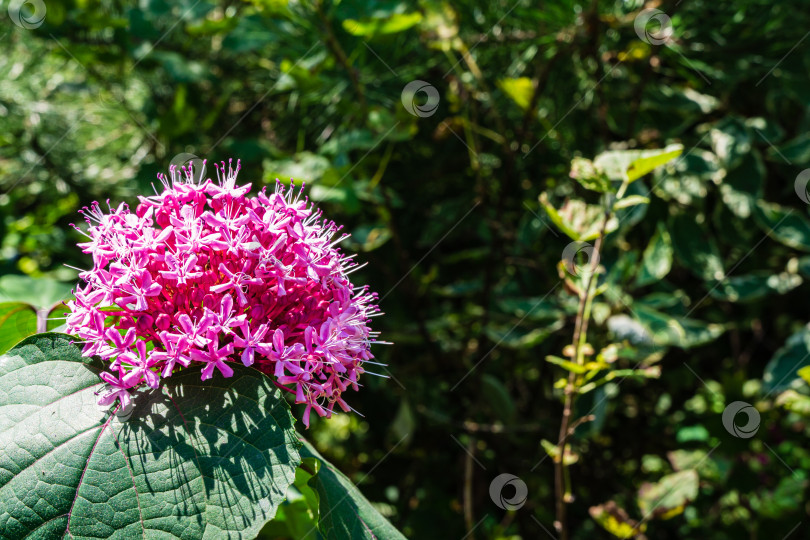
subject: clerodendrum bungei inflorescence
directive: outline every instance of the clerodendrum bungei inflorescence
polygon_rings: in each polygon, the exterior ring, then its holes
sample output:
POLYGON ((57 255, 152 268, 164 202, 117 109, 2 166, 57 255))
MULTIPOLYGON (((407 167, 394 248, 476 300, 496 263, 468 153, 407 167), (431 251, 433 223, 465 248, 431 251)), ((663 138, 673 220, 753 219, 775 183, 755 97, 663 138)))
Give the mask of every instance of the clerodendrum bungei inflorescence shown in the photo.
POLYGON ((364 362, 373 359, 369 345, 377 340, 367 323, 378 310, 375 293, 352 285, 347 275, 358 265, 335 246, 348 235, 335 237, 341 227, 327 221, 297 192, 278 183, 273 194, 263 190, 255 197, 247 197, 251 185, 238 186, 235 181, 241 165, 216 165, 218 183, 196 176, 192 166, 170 169, 170 176, 158 175, 164 191, 151 197, 142 197, 134 215, 125 204, 104 214, 97 203, 84 210, 89 241, 78 245, 93 256, 93 268, 80 274, 87 286, 75 290, 76 300, 68 302, 67 331, 84 339, 84 356, 97 355, 110 362, 109 371, 102 374, 110 389, 98 402, 105 406, 119 399, 123 408, 130 406, 130 390, 142 384, 155 388, 175 371, 196 362, 203 363, 202 380, 213 377, 216 369, 226 378, 232 375, 231 361, 254 367, 273 377, 276 384, 295 394, 295 402, 307 404, 303 420, 308 427, 311 409, 328 418, 336 404, 347 411, 351 410, 341 395, 349 386, 356 390, 364 362))

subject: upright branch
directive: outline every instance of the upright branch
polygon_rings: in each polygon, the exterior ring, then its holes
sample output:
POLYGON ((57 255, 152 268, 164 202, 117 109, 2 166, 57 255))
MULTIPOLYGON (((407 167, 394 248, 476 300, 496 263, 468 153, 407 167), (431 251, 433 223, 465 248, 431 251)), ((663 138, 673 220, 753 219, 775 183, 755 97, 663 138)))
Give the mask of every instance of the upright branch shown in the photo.
MULTIPOLYGON (((556 510, 555 527, 561 540, 568 540, 568 531, 566 521, 566 505, 573 500, 566 460, 566 448, 569 439, 579 425, 592 419, 592 415, 586 416, 572 423, 571 418, 576 397, 579 392, 578 377, 574 371, 569 371, 567 383, 564 390, 564 401, 562 417, 558 439, 558 454, 555 459, 555 488, 556 510)), ((579 302, 572 342, 572 346, 574 362, 580 366, 584 365, 584 352, 587 341, 587 332, 593 300, 595 296, 600 253, 607 233, 608 224, 613 216, 614 203, 623 197, 629 183, 624 180, 615 196, 606 193, 603 220, 599 235, 595 241, 589 262, 584 288, 579 290, 579 302)))

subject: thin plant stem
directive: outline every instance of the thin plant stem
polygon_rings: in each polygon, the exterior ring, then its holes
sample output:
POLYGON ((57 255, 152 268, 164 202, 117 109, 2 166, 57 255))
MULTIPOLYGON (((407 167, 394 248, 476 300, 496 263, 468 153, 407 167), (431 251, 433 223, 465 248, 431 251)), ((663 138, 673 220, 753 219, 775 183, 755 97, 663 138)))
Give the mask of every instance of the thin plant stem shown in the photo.
MULTIPOLYGON (((572 499, 570 475, 565 459, 568 440, 577 426, 584 422, 582 418, 571 425, 571 419, 576 397, 579 391, 578 376, 570 370, 564 392, 564 403, 559 435, 558 454, 555 460, 555 486, 556 512, 555 527, 561 540, 568 540, 569 536, 566 520, 566 506, 572 499)), ((579 291, 579 304, 572 343, 574 361, 578 365, 584 365, 584 346, 587 342, 587 330, 596 289, 596 279, 601 251, 609 222, 613 214, 613 206, 616 201, 622 198, 628 186, 628 182, 624 181, 614 197, 607 197, 603 220, 599 235, 595 242, 589 261, 589 266, 584 289, 579 291)), ((589 417, 585 417, 584 421, 588 421, 589 417)))

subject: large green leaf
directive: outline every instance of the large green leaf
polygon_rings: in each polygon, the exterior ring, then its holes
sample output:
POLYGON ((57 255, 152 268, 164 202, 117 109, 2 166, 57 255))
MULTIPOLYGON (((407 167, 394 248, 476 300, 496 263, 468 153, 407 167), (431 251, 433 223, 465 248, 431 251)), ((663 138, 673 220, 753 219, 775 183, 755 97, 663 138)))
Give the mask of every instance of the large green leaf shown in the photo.
POLYGON ((317 473, 308 483, 319 495, 319 528, 326 540, 360 539, 377 540, 403 539, 406 538, 389 523, 363 496, 350 480, 322 457, 312 445, 305 441, 301 453, 303 457, 316 459, 321 463, 317 473))
POLYGON ((134 410, 126 421, 96 406, 96 393, 104 388, 98 377, 101 367, 84 359, 68 335, 40 334, 27 339, 0 358, 0 530, 3 538, 49 537, 218 538, 252 537, 275 515, 299 464, 298 444, 288 406, 271 380, 255 370, 234 364, 234 377, 200 381, 200 370, 192 367, 164 380, 161 389, 133 391, 134 410))

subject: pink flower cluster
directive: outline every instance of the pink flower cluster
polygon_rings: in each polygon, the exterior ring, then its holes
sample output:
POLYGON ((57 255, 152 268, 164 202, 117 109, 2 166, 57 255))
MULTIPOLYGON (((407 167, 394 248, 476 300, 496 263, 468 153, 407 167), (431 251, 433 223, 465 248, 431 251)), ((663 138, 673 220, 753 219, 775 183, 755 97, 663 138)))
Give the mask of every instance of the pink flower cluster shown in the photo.
POLYGON ((143 384, 155 388, 175 371, 196 362, 203 363, 202 380, 210 379, 217 369, 225 378, 232 375, 231 361, 254 367, 271 376, 277 385, 295 394, 295 402, 307 404, 303 421, 308 428, 311 409, 323 417, 330 417, 336 403, 346 412, 350 410, 341 394, 351 386, 356 391, 364 362, 374 358, 369 349, 377 334, 368 328, 368 319, 379 312, 367 287, 354 287, 347 276, 358 265, 335 246, 348 235, 333 238, 340 227, 326 221, 304 198, 278 183, 273 194, 264 189, 255 197, 247 197, 251 185, 238 186, 235 181, 241 165, 216 165, 218 182, 195 177, 192 166, 170 170, 170 176, 158 175, 165 189, 153 197, 142 197, 134 215, 125 204, 104 214, 97 203, 84 210, 88 241, 78 245, 93 257, 93 268, 80 274, 87 286, 75 290, 75 300, 68 302, 67 329, 84 340, 83 354, 110 360, 110 371, 101 375, 110 390, 98 401, 103 406, 119 400, 125 409, 131 404, 129 390, 143 384))

